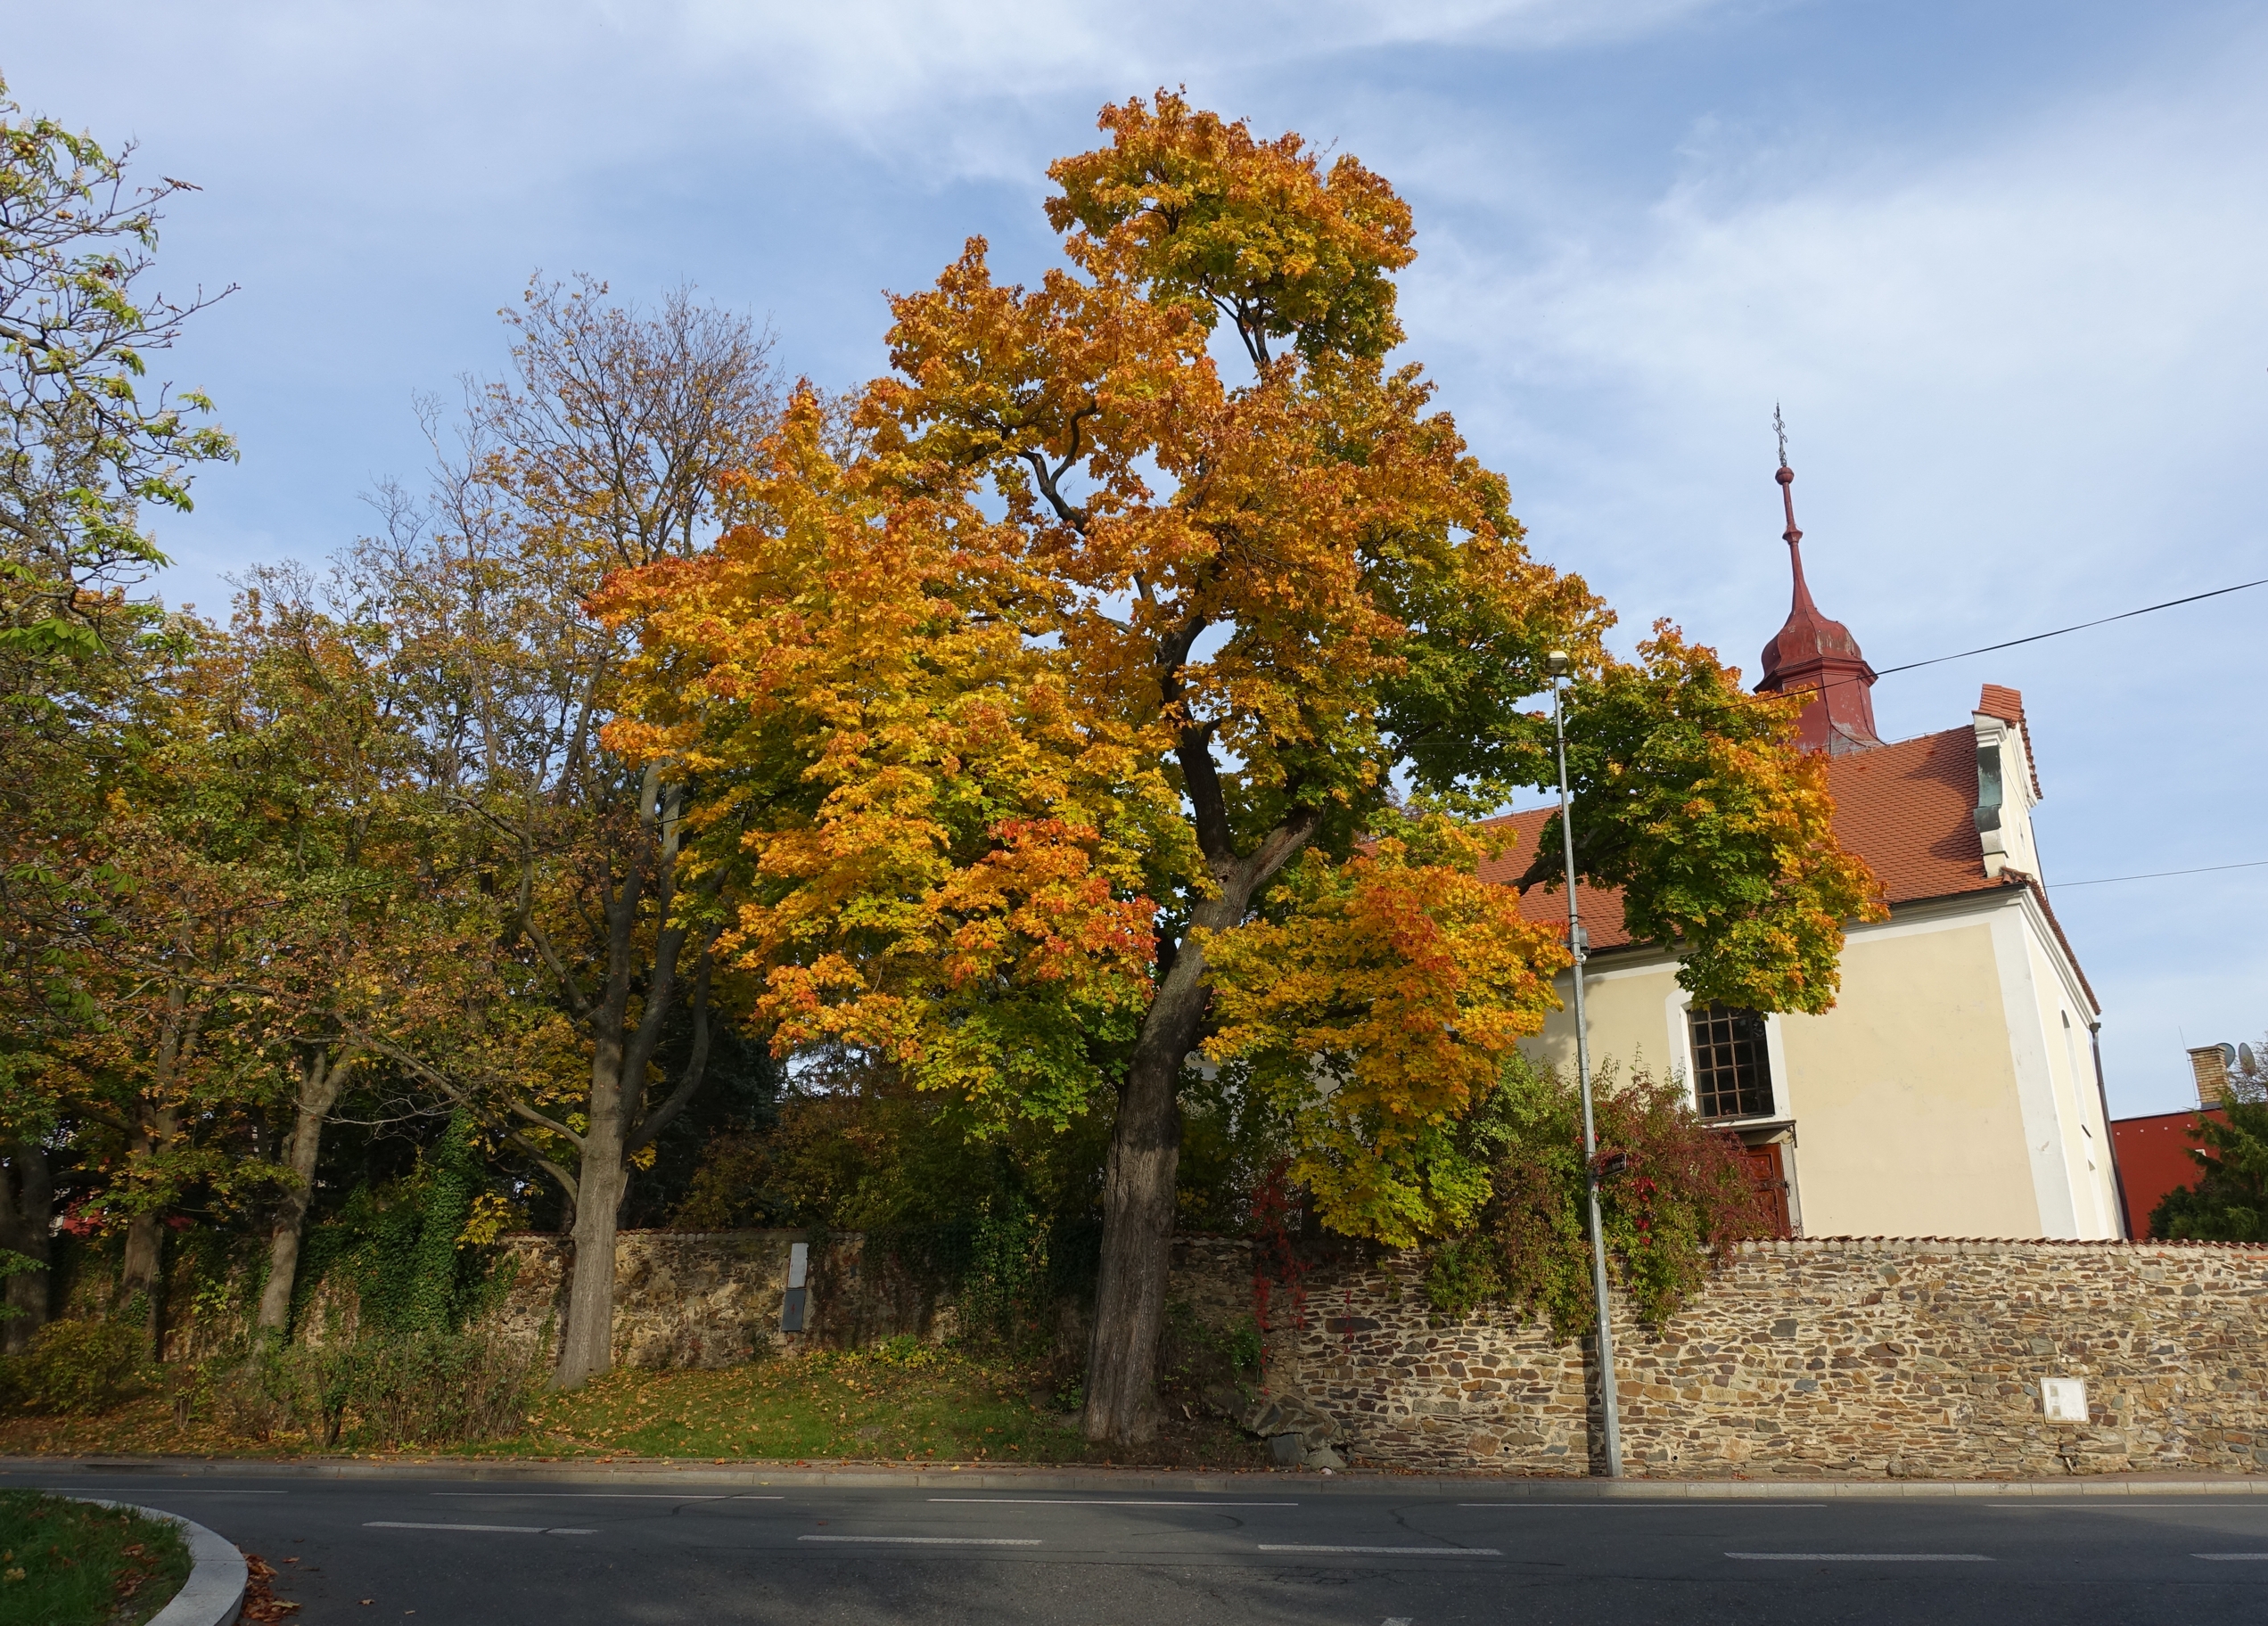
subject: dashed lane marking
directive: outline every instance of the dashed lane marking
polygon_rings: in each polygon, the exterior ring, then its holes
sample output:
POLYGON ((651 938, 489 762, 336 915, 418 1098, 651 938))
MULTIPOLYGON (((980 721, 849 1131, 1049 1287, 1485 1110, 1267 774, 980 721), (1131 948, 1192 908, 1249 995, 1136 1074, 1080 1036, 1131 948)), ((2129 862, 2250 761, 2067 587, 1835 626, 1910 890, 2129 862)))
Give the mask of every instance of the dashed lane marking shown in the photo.
POLYGON ((374 1521, 363 1523, 365 1528, 407 1530, 451 1531, 500 1533, 543 1533, 559 1535, 584 1535, 598 1533, 596 1530, 562 1527, 540 1527, 477 1523, 457 1523, 374 1521))
POLYGON ((1502 1556, 1500 1550, 1493 1548, 1450 1548, 1428 1547, 1299 1544, 1260 1544, 1257 1550, 1272 1553, 1294 1553, 1387 1555, 1438 1557, 1502 1556))
POLYGON ((981 1538, 899 1535, 806 1535, 797 1538, 802 1542, 1004 1547, 1035 1547, 1042 1544, 1039 1539, 981 1538))
POLYGON ((1249 1502, 1112 1499, 1068 1498, 1064 1499, 947 1498, 934 1497, 927 1499, 931 1503, 976 1505, 1164 1507, 1185 1508, 1239 1507, 1292 1507, 1301 1505, 1294 1501, 1262 1501, 1249 1502))
POLYGON ((1729 1552, 1724 1555, 1729 1558, 1747 1561, 1822 1562, 1993 1562, 1989 1556, 1968 1553, 1880 1553, 1784 1552, 1729 1552))
POLYGON ((2268 1561, 2268 1553, 2193 1553, 2191 1556, 2198 1559, 2208 1561, 2268 1561))
POLYGON ((785 1500, 782 1495, 745 1495, 732 1493, 651 1493, 500 1491, 497 1492, 429 1492, 433 1498, 471 1499, 661 1499, 675 1501, 701 1501, 733 1499, 785 1500))

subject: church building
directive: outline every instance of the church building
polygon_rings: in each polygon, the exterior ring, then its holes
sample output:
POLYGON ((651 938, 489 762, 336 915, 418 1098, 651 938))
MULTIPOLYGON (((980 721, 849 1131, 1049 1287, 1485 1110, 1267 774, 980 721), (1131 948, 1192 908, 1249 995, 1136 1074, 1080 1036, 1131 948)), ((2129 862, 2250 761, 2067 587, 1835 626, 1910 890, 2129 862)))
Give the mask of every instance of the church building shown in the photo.
MULTIPOLYGON (((1578 900, 1590 946, 1584 981, 1593 1061, 1682 1080, 1700 1115, 1738 1134, 1789 1235, 2115 1239, 2125 1234, 2095 1039, 2100 1009, 2044 891, 2030 816, 2042 793, 2020 694, 1986 683, 1967 723, 1900 742, 1878 738, 1869 694, 1876 676, 1848 628, 1821 613, 1806 586, 1792 501, 1793 472, 1779 466, 1793 580, 1792 611, 1763 653, 1760 692, 1812 696, 1800 720, 1804 745, 1826 753, 1838 840, 1866 860, 1882 883, 1890 918, 1849 928, 1837 1004, 1823 1015, 1763 1014, 1691 1001, 1675 981, 1675 955, 1629 939, 1616 891, 1579 887, 1578 900)), ((1508 816, 1516 837, 1484 875, 1506 882, 1527 870, 1549 809, 1508 816)), ((1575 1057, 1571 984, 1562 973, 1562 1008, 1528 1050, 1572 1072, 1575 1057)), ((1535 887, 1522 907, 1536 921, 1565 921, 1564 895, 1535 887)))

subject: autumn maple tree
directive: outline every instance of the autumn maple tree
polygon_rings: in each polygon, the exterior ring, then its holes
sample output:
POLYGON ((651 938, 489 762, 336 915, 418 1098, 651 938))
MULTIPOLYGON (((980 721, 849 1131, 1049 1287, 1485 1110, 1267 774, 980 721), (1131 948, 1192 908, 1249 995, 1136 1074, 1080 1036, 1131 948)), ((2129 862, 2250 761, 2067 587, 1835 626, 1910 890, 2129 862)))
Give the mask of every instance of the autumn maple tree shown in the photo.
POLYGON ((1834 846, 1818 781, 1788 743, 1786 707, 1745 696, 1712 657, 1662 632, 1633 668, 1604 652, 1609 612, 1583 583, 1531 557, 1500 479, 1473 458, 1418 368, 1387 362, 1402 338, 1393 275, 1414 258, 1408 206, 1351 155, 1326 162, 1295 135, 1270 141, 1166 93, 1103 111, 1107 145, 1055 163, 1048 209, 1069 261, 1030 287, 997 283, 979 239, 928 290, 892 299, 892 374, 866 390, 850 438, 829 438, 817 401, 799 401, 717 548, 616 578, 598 606, 643 639, 612 747, 702 791, 686 802, 687 873, 713 876, 732 912, 715 952, 761 981, 752 1006, 782 1049, 850 1046, 996 1114, 1056 1121, 1097 1108, 1112 1120, 1084 1426, 1094 1439, 1148 1435, 1181 1140, 1181 1095, 1201 1053, 1271 1121, 1321 1220, 1342 1231, 1401 1244, 1467 1223, 1488 1197, 1487 1176, 1447 1132, 1491 1095, 1514 1042, 1540 1030, 1565 950, 1475 871, 1491 837, 1475 818, 1551 776, 1545 654, 1568 650, 1582 677, 1574 700, 1592 868, 1687 949, 1696 991, 1804 1010, 1832 1001, 1840 920, 1866 906, 1865 873, 1834 846))

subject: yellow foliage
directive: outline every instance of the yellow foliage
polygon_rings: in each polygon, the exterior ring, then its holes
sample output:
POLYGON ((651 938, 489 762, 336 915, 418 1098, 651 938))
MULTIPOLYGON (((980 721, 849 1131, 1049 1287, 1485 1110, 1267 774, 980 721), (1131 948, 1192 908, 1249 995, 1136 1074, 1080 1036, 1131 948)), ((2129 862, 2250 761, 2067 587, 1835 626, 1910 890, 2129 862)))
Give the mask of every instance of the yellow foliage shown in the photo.
POLYGON ((1341 864, 1307 858, 1286 876, 1280 914, 1207 937, 1217 1029, 1204 1048, 1212 1061, 1237 1068, 1290 1129, 1291 1176, 1311 1193, 1319 1217, 1335 1229, 1402 1246, 1467 1223, 1487 1195, 1486 1171, 1458 1156, 1449 1131, 1493 1089, 1516 1041, 1541 1031, 1546 1013, 1558 1006, 1551 979, 1570 959, 1556 932, 1522 919, 1514 890, 1477 877, 1482 845, 1471 832, 1437 816, 1419 819, 1341 864))

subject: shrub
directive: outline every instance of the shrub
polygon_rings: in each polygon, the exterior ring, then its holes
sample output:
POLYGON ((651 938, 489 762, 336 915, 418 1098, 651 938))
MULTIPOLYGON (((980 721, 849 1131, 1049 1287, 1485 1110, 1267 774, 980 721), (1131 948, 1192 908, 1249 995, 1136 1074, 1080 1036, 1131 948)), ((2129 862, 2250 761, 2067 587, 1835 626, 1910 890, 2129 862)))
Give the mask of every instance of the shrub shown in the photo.
MULTIPOLYGON (((1501 1302, 1533 1309, 1563 1338, 1588 1333, 1595 1323, 1579 1089, 1570 1080, 1515 1061, 1495 1096, 1464 1129, 1474 1148, 1490 1165, 1491 1194, 1474 1230, 1439 1244, 1431 1252, 1426 1291, 1434 1309, 1463 1314, 1486 1302, 1501 1302)), ((1694 1116, 1681 1087, 1638 1072, 1618 1088, 1610 1070, 1598 1079, 1594 1096, 1598 1146, 1625 1154, 1627 1167, 1602 1183, 1600 1196, 1611 1277, 1628 1292, 1641 1320, 1659 1323, 1683 1303, 1736 1241, 1770 1234, 1770 1220, 1733 1142, 1694 1116)))
POLYGON ((144 1334, 139 1326, 118 1322, 69 1320, 53 1322, 40 1329, 24 1353, 0 1360, 0 1400, 31 1410, 63 1414, 80 1414, 109 1410, 141 1389, 146 1376, 144 1334))
POLYGON ((263 1343, 218 1379, 218 1398, 233 1427, 262 1440, 288 1426, 321 1447, 444 1446, 509 1436, 522 1430, 540 1353, 531 1346, 486 1334, 415 1333, 365 1338, 348 1344, 308 1348, 263 1343))
POLYGON ((1028 1347, 1043 1331, 1042 1317, 1048 1278, 1048 1236, 1044 1220, 1017 1194, 990 1195, 981 1203, 969 1246, 969 1263, 960 1280, 957 1308, 963 1334, 1011 1351, 1028 1347))

